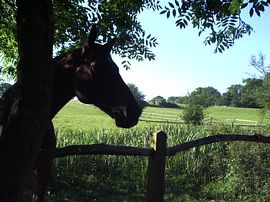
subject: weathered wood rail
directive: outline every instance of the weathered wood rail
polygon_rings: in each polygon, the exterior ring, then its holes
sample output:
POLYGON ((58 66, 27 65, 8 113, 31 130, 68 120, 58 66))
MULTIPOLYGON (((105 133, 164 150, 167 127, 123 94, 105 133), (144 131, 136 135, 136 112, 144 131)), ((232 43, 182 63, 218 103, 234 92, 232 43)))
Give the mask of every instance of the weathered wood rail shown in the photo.
POLYGON ((160 202, 164 201, 165 183, 165 166, 166 156, 173 156, 180 152, 188 150, 192 148, 223 141, 245 141, 270 144, 270 136, 266 136, 258 134, 251 135, 235 134, 219 134, 206 137, 200 139, 194 140, 178 145, 169 148, 168 149, 166 145, 167 135, 164 131, 153 134, 151 142, 151 146, 148 148, 142 148, 127 146, 119 146, 102 144, 84 145, 78 145, 68 146, 63 148, 59 148, 51 150, 41 150, 39 155, 43 158, 57 158, 69 156, 74 155, 114 155, 137 156, 149 156, 148 175, 148 181, 146 201, 149 202, 160 202))
MULTIPOLYGON (((141 116, 140 121, 152 122, 161 123, 166 123, 185 124, 185 123, 181 118, 181 116, 176 114, 156 113, 143 112, 141 116)), ((202 121, 204 125, 209 125, 216 124, 221 123, 219 122, 231 124, 239 126, 248 127, 263 127, 263 125, 260 125, 257 121, 242 119, 236 119, 238 118, 230 119, 223 119, 211 117, 202 121)))

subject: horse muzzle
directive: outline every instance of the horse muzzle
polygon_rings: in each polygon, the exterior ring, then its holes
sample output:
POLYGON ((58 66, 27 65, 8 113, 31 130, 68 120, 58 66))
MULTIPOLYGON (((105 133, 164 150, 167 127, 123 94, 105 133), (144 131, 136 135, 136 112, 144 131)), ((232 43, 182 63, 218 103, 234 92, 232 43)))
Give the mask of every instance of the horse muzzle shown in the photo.
POLYGON ((113 117, 115 120, 116 126, 123 128, 130 128, 134 126, 138 123, 139 118, 141 114, 141 110, 140 108, 136 109, 131 108, 131 109, 124 107, 119 107, 121 108, 117 108, 113 109, 113 117))

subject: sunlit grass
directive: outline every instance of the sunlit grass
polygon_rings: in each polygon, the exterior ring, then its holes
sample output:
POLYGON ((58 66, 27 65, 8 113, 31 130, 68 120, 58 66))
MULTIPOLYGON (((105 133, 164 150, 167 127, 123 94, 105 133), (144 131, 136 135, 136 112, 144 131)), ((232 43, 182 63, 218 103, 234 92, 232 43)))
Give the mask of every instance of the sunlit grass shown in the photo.
POLYGON ((214 121, 216 118, 219 122, 232 123, 244 124, 261 125, 269 125, 269 116, 270 114, 268 113, 264 116, 262 116, 262 112, 261 109, 247 108, 227 107, 211 107, 206 110, 206 119, 211 119, 212 117, 214 121))
MULTIPOLYGON (((256 201, 260 200, 269 202, 270 198, 268 192, 268 176, 269 160, 270 156, 269 147, 261 144, 247 143, 226 143, 222 142, 189 150, 167 158, 166 162, 165 201, 256 201)), ((148 157, 117 156, 107 155, 90 155, 86 156, 72 156, 55 160, 54 179, 49 189, 48 196, 49 201, 145 201, 147 186, 148 157)), ((101 143, 117 145, 125 145, 139 147, 148 147, 151 133, 156 128, 146 127, 141 127, 128 130, 117 129, 115 130, 94 130, 86 132, 79 130, 56 130, 58 139, 58 147, 62 147, 74 144, 90 144, 101 143)), ((219 133, 231 133, 252 134, 256 132, 268 133, 259 128, 246 128, 229 125, 189 127, 185 125, 166 125, 159 125, 159 129, 165 131, 168 135, 167 143, 168 147, 183 143, 184 142, 219 133)))
MULTIPOLYGON (((118 129, 115 125, 115 123, 113 119, 96 107, 92 105, 84 105, 77 101, 71 101, 59 112, 53 120, 56 129, 57 128, 75 130, 79 130, 88 131, 101 129, 108 130, 113 130, 118 129)), ((205 110, 206 114, 205 121, 209 121, 212 118, 214 122, 234 123, 249 124, 261 124, 265 125, 270 121, 267 119, 262 119, 262 116, 260 114, 260 109, 245 108, 223 107, 211 107, 205 110)), ((158 114, 162 117, 163 114, 167 114, 172 115, 172 119, 173 121, 177 119, 179 122, 183 109, 166 108, 150 107, 146 107, 143 113, 152 114, 150 113, 158 114)), ((160 123, 155 122, 154 118, 150 118, 153 122, 140 121, 139 124, 134 128, 139 128, 148 126, 150 127, 159 126, 160 123)), ((141 120, 145 120, 145 117, 142 117, 141 120)))
MULTIPOLYGON (((235 143, 221 142, 179 153, 175 156, 166 158, 165 201, 269 201, 269 169, 270 150, 267 145, 251 143, 235 143)), ((49 201, 144 201, 146 196, 147 184, 148 157, 138 157, 103 155, 89 155, 87 156, 72 156, 55 160, 54 173, 54 179, 49 188, 47 200, 49 201)), ((217 125, 206 125, 190 127, 184 124, 166 124, 141 121, 137 126, 131 129, 121 129, 116 127, 113 120, 94 106, 85 105, 72 101, 57 116, 54 120, 57 137, 57 147, 64 147, 68 145, 102 143, 116 145, 122 145, 138 147, 149 147, 150 136, 153 131, 162 130, 167 133, 167 148, 192 140, 219 133, 252 134, 256 133, 269 134, 269 129, 261 127, 242 127, 222 122, 217 125)), ((258 110, 250 109, 213 107, 208 109, 208 115, 221 119, 239 119, 258 120, 258 110)), ((171 109, 147 107, 145 112, 175 114, 181 113, 181 109, 171 109)), ((29 193, 28 199, 32 198, 29 193)))

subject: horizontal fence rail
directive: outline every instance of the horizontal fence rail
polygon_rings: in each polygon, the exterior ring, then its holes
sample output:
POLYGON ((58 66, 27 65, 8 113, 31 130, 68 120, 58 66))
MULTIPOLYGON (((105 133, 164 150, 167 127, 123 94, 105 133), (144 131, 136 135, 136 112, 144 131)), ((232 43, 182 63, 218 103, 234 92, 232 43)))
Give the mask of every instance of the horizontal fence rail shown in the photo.
POLYGON ((165 179, 165 166, 166 156, 173 156, 180 152, 185 151, 192 148, 210 144, 219 142, 228 141, 246 141, 253 142, 270 144, 270 136, 266 136, 259 134, 250 135, 236 134, 218 134, 194 140, 178 145, 168 148, 166 146, 167 134, 162 131, 154 134, 151 138, 151 144, 149 148, 142 148, 127 146, 120 146, 103 144, 81 145, 77 145, 67 146, 62 148, 58 148, 49 150, 41 150, 39 156, 39 157, 44 158, 57 158, 69 156, 74 155, 114 155, 137 156, 149 156, 148 173, 148 181, 146 201, 149 202, 160 202, 164 201, 165 179))
POLYGON ((102 144, 94 144, 90 145, 76 145, 68 146, 61 148, 46 150, 42 149, 40 152, 39 156, 43 158, 56 158, 69 156, 76 155, 91 155, 95 154, 108 155, 117 155, 138 156, 151 156, 154 151, 150 148, 142 148, 126 146, 121 146, 102 144))
POLYGON ((229 134, 223 135, 225 134, 219 134, 211 136, 210 136, 195 140, 190 141, 179 145, 168 148, 167 151, 166 155, 168 156, 172 156, 176 154, 178 152, 180 152, 188 150, 192 148, 201 146, 214 143, 228 141, 245 141, 261 143, 265 143, 269 144, 270 142, 270 137, 261 135, 259 134, 249 135, 229 134))
MULTIPOLYGON (((40 150, 39 157, 44 158, 57 158, 70 156, 77 155, 115 155, 138 156, 150 156, 154 154, 155 150, 154 148, 143 148, 128 146, 121 146, 102 144, 93 144, 91 145, 73 145, 60 148, 45 150, 44 149, 40 150)), ((188 150, 192 148, 214 143, 225 141, 245 141, 270 144, 270 136, 266 136, 258 134, 251 135, 229 134, 218 134, 210 136, 199 139, 189 141, 182 144, 167 148, 166 149, 166 155, 171 156, 176 155, 176 153, 188 150)), ((152 147, 156 147, 153 144, 152 147)))
POLYGON ((253 126, 260 127, 263 125, 259 125, 258 121, 249 120, 243 119, 236 119, 238 118, 232 119, 224 119, 211 117, 207 119, 202 122, 206 125, 209 124, 214 124, 222 122, 228 123, 239 126, 253 126))
POLYGON ((169 114, 153 113, 143 112, 140 119, 142 121, 148 121, 159 122, 163 121, 166 122, 181 123, 185 123, 180 119, 182 118, 178 115, 174 114, 169 114))
MULTIPOLYGON (((183 120, 181 119, 181 115, 173 114, 159 113, 155 113, 143 112, 141 116, 140 121, 153 122, 167 123, 180 124, 185 124, 183 120)), ((243 119, 236 119, 238 118, 232 119, 222 119, 213 117, 209 117, 209 118, 204 120, 203 123, 203 124, 207 125, 210 124, 214 124, 223 122, 226 123, 230 123, 239 126, 249 126, 259 127, 263 126, 259 124, 258 121, 249 120, 243 119)))

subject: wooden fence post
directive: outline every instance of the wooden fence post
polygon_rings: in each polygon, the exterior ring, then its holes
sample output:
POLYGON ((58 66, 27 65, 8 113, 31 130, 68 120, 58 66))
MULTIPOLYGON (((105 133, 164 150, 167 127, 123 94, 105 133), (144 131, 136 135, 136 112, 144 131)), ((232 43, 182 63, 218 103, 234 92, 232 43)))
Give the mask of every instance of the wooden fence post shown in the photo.
POLYGON ((165 171, 166 149, 166 141, 167 137, 166 133, 161 131, 162 132, 155 133, 153 134, 151 146, 155 151, 152 156, 151 155, 149 161, 148 174, 148 178, 147 197, 147 202, 162 202, 164 201, 165 181, 165 171))

